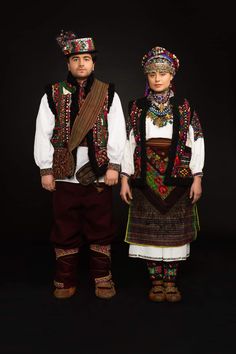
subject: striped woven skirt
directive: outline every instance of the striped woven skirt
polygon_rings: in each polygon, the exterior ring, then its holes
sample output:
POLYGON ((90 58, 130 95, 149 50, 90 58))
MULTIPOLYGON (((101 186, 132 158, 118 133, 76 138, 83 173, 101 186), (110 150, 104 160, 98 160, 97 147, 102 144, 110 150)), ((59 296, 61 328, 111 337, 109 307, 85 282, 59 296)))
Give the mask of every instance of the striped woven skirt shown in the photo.
POLYGON ((133 198, 130 206, 125 241, 130 244, 155 246, 164 247, 174 247, 184 245, 192 241, 196 238, 199 227, 199 223, 196 204, 192 204, 189 198, 189 187, 165 186, 164 179, 165 172, 168 162, 168 150, 170 143, 170 139, 151 139, 150 143, 147 142, 147 168, 146 187, 142 188, 135 188, 132 190, 133 198))

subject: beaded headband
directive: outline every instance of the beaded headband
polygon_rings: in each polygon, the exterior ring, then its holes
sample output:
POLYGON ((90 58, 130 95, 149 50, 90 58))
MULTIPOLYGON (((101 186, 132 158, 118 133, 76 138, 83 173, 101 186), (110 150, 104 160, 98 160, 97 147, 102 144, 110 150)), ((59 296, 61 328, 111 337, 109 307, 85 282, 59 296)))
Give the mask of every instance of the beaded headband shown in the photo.
POLYGON ((164 48, 160 47, 153 47, 148 53, 143 56, 142 61, 142 65, 145 74, 152 72, 160 71, 161 72, 168 72, 172 74, 174 76, 179 67, 179 61, 177 57, 173 54, 168 51, 164 48))
POLYGON ((144 70, 144 72, 145 74, 155 72, 165 73, 169 73, 173 75, 175 74, 175 70, 171 64, 171 63, 166 60, 162 59, 164 58, 155 59, 157 58, 153 59, 145 65, 144 70))

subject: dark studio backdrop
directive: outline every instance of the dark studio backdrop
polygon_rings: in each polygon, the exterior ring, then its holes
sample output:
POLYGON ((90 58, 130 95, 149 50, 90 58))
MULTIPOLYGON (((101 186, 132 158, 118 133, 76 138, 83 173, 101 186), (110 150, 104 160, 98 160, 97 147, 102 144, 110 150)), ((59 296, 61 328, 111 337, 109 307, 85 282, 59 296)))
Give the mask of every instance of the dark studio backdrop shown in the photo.
MULTIPOLYGON (((93 36, 99 53, 95 71, 99 79, 115 83, 116 90, 120 97, 125 115, 129 100, 143 95, 145 83, 140 63, 143 54, 156 45, 163 46, 176 54, 180 60, 180 69, 174 81, 178 91, 185 92, 195 105, 201 119, 206 141, 206 157, 203 184, 203 195, 199 205, 201 233, 205 238, 217 237, 223 240, 233 237, 236 230, 236 222, 234 206, 235 190, 235 83, 234 79, 235 67, 235 29, 233 12, 225 5, 224 7, 206 6, 202 3, 190 4, 189 1, 176 3, 172 1, 165 5, 154 2, 127 7, 127 3, 117 3, 112 7, 91 4, 91 8, 71 2, 68 7, 26 4, 16 4, 13 9, 9 7, 2 22, 2 63, 1 126, 2 204, 3 208, 2 221, 5 230, 1 237, 3 241, 36 240, 48 240, 51 220, 51 194, 41 189, 39 171, 33 160, 33 147, 35 123, 41 97, 46 84, 64 79, 67 74, 66 64, 62 53, 55 39, 61 29, 72 30, 82 36, 93 36)), ((116 216, 119 226, 119 236, 122 241, 128 208, 119 200, 119 186, 113 190, 116 216)))
POLYGON ((0 353, 29 354, 45 353, 72 354, 106 353, 113 354, 200 354, 235 354, 235 240, 236 228, 235 205, 236 187, 235 144, 235 13, 225 0, 217 7, 213 1, 150 1, 139 4, 128 2, 54 2, 5 3, 5 10, 1 12, 0 26, 1 30, 1 96, 0 100, 1 116, 1 203, 0 310, 1 336, 0 353), (201 229, 197 241, 193 243, 190 260, 181 265, 183 277, 179 277, 184 300, 179 304, 153 304, 146 297, 150 286, 146 268, 142 263, 128 257, 128 246, 123 242, 128 209, 119 196, 119 186, 114 188, 114 213, 119 226, 113 260, 113 274, 117 287, 118 296, 108 302, 96 298, 92 289, 86 286, 88 271, 82 267, 77 294, 71 299, 61 302, 51 296, 53 273, 54 255, 49 245, 49 237, 52 219, 51 194, 41 188, 39 170, 34 161, 33 150, 36 118, 41 98, 46 84, 65 79, 67 75, 67 67, 62 53, 55 39, 61 29, 74 31, 80 36, 92 36, 99 52, 95 72, 99 79, 114 83, 126 116, 129 101, 144 94, 145 81, 141 66, 142 55, 156 45, 165 47, 177 55, 180 61, 180 69, 175 78, 176 89, 190 98, 199 114, 205 135, 206 155, 203 183, 203 195, 198 204, 201 229))

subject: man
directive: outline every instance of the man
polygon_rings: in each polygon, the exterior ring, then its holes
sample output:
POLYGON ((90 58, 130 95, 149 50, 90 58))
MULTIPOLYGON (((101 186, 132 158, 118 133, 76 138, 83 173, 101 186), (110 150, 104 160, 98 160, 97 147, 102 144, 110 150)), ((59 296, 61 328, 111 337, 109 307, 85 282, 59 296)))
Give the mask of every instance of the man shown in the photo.
POLYGON ((42 187, 47 190, 53 192, 53 203, 54 221, 50 238, 55 250, 56 260, 56 269, 54 283, 54 297, 59 298, 69 298, 75 294, 76 289, 78 254, 83 244, 88 244, 90 249, 90 267, 91 275, 95 282, 95 293, 97 297, 109 299, 115 295, 115 288, 112 280, 110 250, 115 231, 112 215, 112 186, 118 183, 119 172, 126 138, 125 121, 120 100, 112 85, 100 81, 95 78, 94 73, 96 58, 96 49, 92 38, 78 38, 73 32, 63 32, 56 38, 67 60, 68 74, 67 80, 47 86, 46 91, 41 101, 36 122, 36 128, 34 150, 35 161, 40 169, 42 187))

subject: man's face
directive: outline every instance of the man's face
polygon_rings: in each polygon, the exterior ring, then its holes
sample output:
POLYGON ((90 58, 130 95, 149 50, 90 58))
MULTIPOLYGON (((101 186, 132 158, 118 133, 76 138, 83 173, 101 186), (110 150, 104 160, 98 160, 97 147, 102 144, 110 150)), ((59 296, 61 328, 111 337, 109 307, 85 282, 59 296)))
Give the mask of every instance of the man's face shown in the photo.
POLYGON ((157 72, 148 73, 147 75, 149 86, 154 92, 160 93, 168 89, 170 85, 172 78, 173 80, 173 75, 167 72, 168 73, 161 73, 157 71, 157 72))
POLYGON ((93 62, 91 54, 86 53, 84 54, 76 54, 69 57, 68 64, 68 69, 75 78, 79 80, 84 80, 93 72, 95 64, 93 62))

